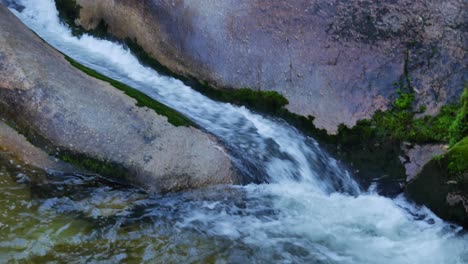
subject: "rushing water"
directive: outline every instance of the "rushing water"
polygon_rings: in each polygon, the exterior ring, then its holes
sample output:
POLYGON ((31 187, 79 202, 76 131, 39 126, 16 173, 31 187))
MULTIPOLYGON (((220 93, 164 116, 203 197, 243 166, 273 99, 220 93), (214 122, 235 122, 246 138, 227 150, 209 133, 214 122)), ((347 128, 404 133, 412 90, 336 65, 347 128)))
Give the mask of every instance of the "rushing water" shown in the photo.
POLYGON ((153 262, 267 263, 468 263, 468 238, 459 233, 460 229, 443 222, 425 208, 417 208, 401 197, 394 199, 385 198, 371 191, 363 192, 339 163, 324 152, 314 140, 306 137, 280 120, 263 117, 244 108, 213 101, 196 92, 178 80, 160 75, 151 69, 142 66, 134 56, 121 45, 87 36, 77 38, 72 36, 69 29, 60 23, 52 0, 24 0, 15 2, 26 7, 20 12, 12 10, 26 24, 54 47, 85 65, 140 90, 186 115, 226 144, 237 167, 253 182, 269 182, 269 184, 252 184, 245 186, 225 186, 168 195, 149 195, 138 190, 86 175, 50 175, 45 184, 27 180, 34 174, 28 171, 15 172, 14 162, 3 161, 5 169, 0 173, 0 262, 14 259, 27 261, 116 262, 153 262))

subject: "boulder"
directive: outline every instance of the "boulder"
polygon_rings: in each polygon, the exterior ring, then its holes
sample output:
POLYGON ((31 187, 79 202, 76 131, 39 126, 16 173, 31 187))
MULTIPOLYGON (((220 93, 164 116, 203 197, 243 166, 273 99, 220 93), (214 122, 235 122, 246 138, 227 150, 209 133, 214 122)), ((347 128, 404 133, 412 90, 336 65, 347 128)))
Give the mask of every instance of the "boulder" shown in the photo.
POLYGON ((118 38, 136 40, 145 52, 176 73, 197 79, 220 88, 238 88, 247 87, 257 90, 271 90, 279 92, 289 100, 288 110, 297 114, 315 117, 314 124, 333 134, 339 125, 354 126, 357 120, 371 117, 376 110, 386 110, 397 94, 397 84, 411 86, 416 95, 417 107, 426 106, 425 114, 436 114, 443 105, 457 100, 463 89, 463 82, 467 80, 466 38, 467 34, 465 4, 457 0, 398 0, 390 1, 300 0, 296 1, 244 0, 211 1, 171 0, 129 1, 100 0, 56 0, 60 2, 75 2, 80 6, 79 17, 73 22, 87 29, 97 28, 103 20, 109 32, 118 38))
POLYGON ((416 202, 425 205, 441 218, 461 225, 468 229, 468 136, 449 149, 449 151, 445 154, 433 159, 424 166, 421 171, 406 187, 406 194, 416 202))
POLYGON ((152 109, 136 106, 136 101, 105 82, 93 78, 74 67, 58 52, 42 40, 18 20, 4 5, 0 4, 0 117, 28 138, 29 141, 42 148, 48 153, 86 168, 112 176, 122 176, 152 192, 169 191, 202 187, 215 184, 233 184, 241 182, 227 153, 214 137, 192 126, 173 126, 166 117, 156 114, 152 109))
POLYGON ((405 156, 400 156, 400 160, 403 164, 405 168, 407 177, 406 180, 409 181, 413 180, 416 175, 420 173, 423 167, 435 157, 446 153, 448 146, 443 144, 432 144, 412 145, 406 142, 402 144, 401 148, 404 152, 405 156))

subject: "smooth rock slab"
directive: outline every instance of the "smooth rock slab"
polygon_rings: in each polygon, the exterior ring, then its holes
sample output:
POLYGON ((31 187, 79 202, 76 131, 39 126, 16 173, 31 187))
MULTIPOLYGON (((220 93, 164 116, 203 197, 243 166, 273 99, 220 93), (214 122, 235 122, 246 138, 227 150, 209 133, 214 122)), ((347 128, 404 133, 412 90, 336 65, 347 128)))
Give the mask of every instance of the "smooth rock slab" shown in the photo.
POLYGON ((63 56, 38 37, 18 20, 4 5, 0 4, 0 116, 13 124, 21 132, 30 136, 33 141, 41 143, 49 153, 64 152, 72 153, 118 165, 124 168, 130 181, 152 191, 170 191, 200 187, 216 184, 233 184, 241 182, 228 156, 218 141, 210 135, 193 127, 176 127, 169 123, 166 117, 158 115, 152 110, 136 106, 134 100, 108 84, 88 76, 70 65, 63 56))

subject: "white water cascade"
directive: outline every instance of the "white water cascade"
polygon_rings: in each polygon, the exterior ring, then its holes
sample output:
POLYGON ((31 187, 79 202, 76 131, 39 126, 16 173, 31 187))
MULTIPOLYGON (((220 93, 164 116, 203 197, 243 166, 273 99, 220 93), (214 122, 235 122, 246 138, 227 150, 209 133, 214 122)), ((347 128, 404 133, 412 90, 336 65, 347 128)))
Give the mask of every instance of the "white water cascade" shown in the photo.
MULTIPOLYGON (((17 4, 26 7, 20 11, 11 9, 24 23, 55 48, 79 62, 103 74, 139 90, 182 113, 224 142, 228 147, 235 163, 244 174, 256 183, 265 181, 270 184, 250 184, 246 186, 233 186, 231 191, 243 197, 241 202, 236 195, 222 194, 215 188, 203 198, 180 195, 142 199, 135 202, 128 208, 143 207, 143 212, 136 220, 148 217, 154 221, 137 232, 142 236, 152 236, 161 218, 161 207, 172 208, 166 217, 173 221, 173 233, 187 230, 225 247, 223 251, 219 251, 216 258, 219 262, 310 263, 468 263, 468 237, 460 234, 460 228, 454 227, 442 221, 425 208, 418 208, 402 197, 390 199, 371 192, 363 192, 345 169, 340 168, 339 163, 322 150, 316 141, 305 136, 284 122, 259 115, 244 108, 210 100, 174 78, 163 76, 143 65, 122 45, 85 35, 80 38, 74 37, 66 26, 60 23, 54 0, 17 0, 17 4)), ((148 244, 144 254, 148 262, 159 254, 148 244)), ((68 200, 61 201, 69 206, 78 206, 68 200)), ((113 231, 113 240, 119 240, 118 234, 113 231)), ((129 256, 118 255, 119 260, 129 256)), ((106 260, 116 260, 115 255, 106 260)))

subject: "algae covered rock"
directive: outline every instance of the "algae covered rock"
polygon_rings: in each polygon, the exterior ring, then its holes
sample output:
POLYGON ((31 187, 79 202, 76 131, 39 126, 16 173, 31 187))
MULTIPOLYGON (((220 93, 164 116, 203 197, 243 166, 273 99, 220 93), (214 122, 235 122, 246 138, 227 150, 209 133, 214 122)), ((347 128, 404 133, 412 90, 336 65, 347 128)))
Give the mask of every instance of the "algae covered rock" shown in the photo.
POLYGON ((142 186, 151 191, 170 191, 201 187, 214 184, 225 184, 238 183, 239 179, 228 156, 219 142, 210 135, 184 122, 184 118, 171 116, 179 113, 155 103, 149 103, 149 108, 141 106, 142 101, 148 102, 149 98, 140 96, 129 87, 119 86, 120 90, 110 85, 107 79, 96 79, 76 68, 59 53, 38 37, 18 20, 4 5, 0 4, 0 117, 28 138, 30 142, 42 148, 49 154, 89 170, 115 177, 124 177, 132 183, 142 186), (135 96, 136 100, 124 94, 135 96))
POLYGON ((468 136, 455 145, 444 155, 436 158, 426 164, 419 174, 407 187, 406 193, 418 203, 425 205, 442 218, 462 225, 468 228, 468 136))

